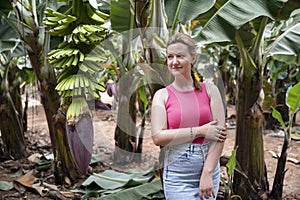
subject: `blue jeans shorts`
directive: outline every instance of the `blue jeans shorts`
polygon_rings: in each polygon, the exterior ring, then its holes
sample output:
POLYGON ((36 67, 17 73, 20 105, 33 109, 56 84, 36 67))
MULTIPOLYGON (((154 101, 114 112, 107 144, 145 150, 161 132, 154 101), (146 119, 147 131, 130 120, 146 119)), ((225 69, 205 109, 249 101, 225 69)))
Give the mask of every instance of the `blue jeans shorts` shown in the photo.
MULTIPOLYGON (((201 176, 204 164, 209 148, 209 143, 205 144, 184 144, 173 146, 167 147, 164 161, 163 182, 165 196, 167 200, 199 200, 199 190, 200 176, 201 176)), ((220 165, 219 162, 213 174, 213 180, 215 196, 216 196, 219 188, 220 176, 220 165)), ((210 200, 216 199, 212 197, 208 199, 210 200)))

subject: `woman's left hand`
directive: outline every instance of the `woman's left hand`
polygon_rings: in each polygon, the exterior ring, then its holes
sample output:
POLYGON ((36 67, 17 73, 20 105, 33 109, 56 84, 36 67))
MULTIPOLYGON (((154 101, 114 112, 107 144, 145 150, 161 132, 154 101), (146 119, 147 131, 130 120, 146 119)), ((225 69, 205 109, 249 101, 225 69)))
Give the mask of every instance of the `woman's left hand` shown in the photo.
POLYGON ((200 200, 203 200, 204 198, 209 199, 207 198, 211 197, 215 198, 214 187, 213 183, 212 176, 202 174, 204 175, 201 176, 199 190, 199 194, 200 200))

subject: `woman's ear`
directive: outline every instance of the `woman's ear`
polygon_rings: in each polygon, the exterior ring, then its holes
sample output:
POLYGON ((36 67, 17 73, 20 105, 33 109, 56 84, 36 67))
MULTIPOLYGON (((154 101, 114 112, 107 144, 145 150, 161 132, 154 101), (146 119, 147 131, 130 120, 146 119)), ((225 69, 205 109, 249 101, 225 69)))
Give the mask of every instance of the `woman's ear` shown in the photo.
POLYGON ((192 59, 192 65, 194 65, 195 64, 197 60, 197 56, 193 56, 192 59))

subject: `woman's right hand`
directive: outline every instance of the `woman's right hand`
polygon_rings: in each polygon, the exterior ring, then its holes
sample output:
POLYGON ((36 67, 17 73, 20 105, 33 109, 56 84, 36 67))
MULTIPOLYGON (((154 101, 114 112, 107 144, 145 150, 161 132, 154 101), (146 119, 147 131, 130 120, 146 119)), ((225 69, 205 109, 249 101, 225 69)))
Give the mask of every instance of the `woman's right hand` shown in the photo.
POLYGON ((218 121, 214 120, 206 124, 196 128, 197 132, 199 135, 199 137, 204 137, 208 139, 220 142, 224 142, 227 136, 226 128, 223 126, 216 125, 218 124, 218 121))

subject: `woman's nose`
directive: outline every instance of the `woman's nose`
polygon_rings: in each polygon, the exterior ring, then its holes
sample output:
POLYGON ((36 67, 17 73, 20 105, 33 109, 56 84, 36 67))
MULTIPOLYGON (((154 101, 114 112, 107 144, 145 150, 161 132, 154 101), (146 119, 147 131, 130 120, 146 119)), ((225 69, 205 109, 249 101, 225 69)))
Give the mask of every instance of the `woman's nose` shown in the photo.
POLYGON ((178 60, 176 56, 174 56, 172 62, 175 64, 179 63, 178 62, 178 60))

